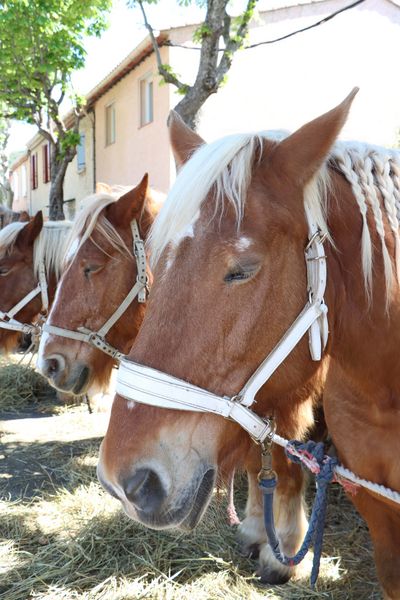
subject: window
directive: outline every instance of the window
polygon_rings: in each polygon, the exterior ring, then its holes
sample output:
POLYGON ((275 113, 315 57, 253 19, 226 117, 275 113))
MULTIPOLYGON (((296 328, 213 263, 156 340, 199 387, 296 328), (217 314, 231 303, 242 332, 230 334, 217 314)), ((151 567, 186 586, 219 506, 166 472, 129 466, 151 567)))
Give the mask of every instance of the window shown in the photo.
POLYGON ((80 141, 78 146, 77 147, 77 166, 78 172, 80 172, 84 170, 86 165, 85 148, 85 134, 83 133, 81 134, 80 135, 80 141))
POLYGON ((27 172, 25 164, 23 165, 22 166, 21 172, 22 184, 22 197, 26 197, 27 195, 27 172))
POLYGON ((31 187, 33 190, 38 188, 38 154, 34 152, 31 156, 31 187))
POLYGON ((106 145, 109 145, 115 143, 116 135, 116 127, 115 108, 115 104, 113 103, 106 106, 106 145))
POLYGON ((42 147, 43 159, 43 182, 47 184, 50 180, 50 148, 49 143, 47 143, 42 147))
POLYGON ((152 76, 148 76, 140 80, 140 125, 143 126, 153 121, 153 83, 152 76))
POLYGON ((18 199, 19 197, 18 172, 14 172, 12 175, 12 190, 14 194, 14 196, 18 199))

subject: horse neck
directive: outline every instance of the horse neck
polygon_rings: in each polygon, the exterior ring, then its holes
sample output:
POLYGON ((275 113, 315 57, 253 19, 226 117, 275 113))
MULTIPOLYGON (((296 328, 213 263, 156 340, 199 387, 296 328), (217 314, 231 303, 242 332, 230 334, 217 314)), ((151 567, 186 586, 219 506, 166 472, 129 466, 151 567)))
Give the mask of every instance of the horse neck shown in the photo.
MULTIPOLYGON (((373 257, 373 270, 371 296, 369 301, 365 285, 361 255, 361 240, 362 218, 348 182, 339 173, 332 173, 332 191, 329 199, 328 227, 335 245, 327 245, 328 280, 326 298, 329 309, 331 334, 330 353, 333 359, 357 381, 367 381, 374 372, 373 384, 380 386, 400 381, 395 357, 400 343, 400 305, 398 299, 398 284, 395 280, 389 303, 386 299, 386 285, 383 264, 383 255, 379 237, 368 214, 369 230, 371 236, 373 257)), ((387 239, 389 254, 394 255, 394 245, 389 232, 387 239)))

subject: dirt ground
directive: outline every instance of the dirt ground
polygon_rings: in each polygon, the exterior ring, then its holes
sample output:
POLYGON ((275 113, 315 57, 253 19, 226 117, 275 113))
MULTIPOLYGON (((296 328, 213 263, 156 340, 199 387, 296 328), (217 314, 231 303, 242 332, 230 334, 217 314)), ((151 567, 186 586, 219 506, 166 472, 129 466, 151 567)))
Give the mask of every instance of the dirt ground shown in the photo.
POLYGON ((99 444, 105 432, 109 415, 99 413, 90 415, 85 413, 84 406, 82 412, 66 415, 39 414, 33 411, 23 418, 13 418, 8 414, 4 415, 0 414, 0 478, 2 482, 1 496, 14 500, 23 497, 29 498, 35 496, 40 491, 50 487, 59 487, 67 484, 68 480, 67 474, 59 466, 73 457, 85 456, 89 444, 99 444), (88 428, 82 426, 82 422, 88 420, 90 424, 88 428))

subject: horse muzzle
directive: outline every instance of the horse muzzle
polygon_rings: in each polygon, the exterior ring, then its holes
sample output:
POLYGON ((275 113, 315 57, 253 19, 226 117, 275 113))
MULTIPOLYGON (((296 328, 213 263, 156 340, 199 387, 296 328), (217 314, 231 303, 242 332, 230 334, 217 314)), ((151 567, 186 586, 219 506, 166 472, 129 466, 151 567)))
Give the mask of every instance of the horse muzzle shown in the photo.
POLYGON ((60 354, 52 354, 47 357, 42 359, 40 365, 40 371, 48 380, 50 384, 58 390, 76 395, 80 395, 86 392, 90 379, 90 370, 87 365, 80 363, 76 363, 70 368, 64 356, 60 354))
POLYGON ((154 468, 141 467, 132 473, 121 478, 119 486, 113 486, 105 480, 101 473, 101 468, 97 468, 99 480, 105 490, 113 496, 119 498, 127 515, 131 518, 150 528, 159 529, 179 528, 186 530, 191 530, 197 525, 208 505, 214 485, 216 476, 215 469, 211 468, 202 469, 201 474, 193 479, 183 490, 173 493, 173 498, 167 491, 167 486, 162 477, 154 468))

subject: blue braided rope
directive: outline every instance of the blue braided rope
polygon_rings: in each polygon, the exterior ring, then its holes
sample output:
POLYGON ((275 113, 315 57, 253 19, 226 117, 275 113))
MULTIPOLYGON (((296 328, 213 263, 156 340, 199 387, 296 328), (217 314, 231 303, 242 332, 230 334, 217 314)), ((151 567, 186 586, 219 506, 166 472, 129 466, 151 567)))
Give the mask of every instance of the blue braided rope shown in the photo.
MULTIPOLYGON (((296 441, 289 443, 300 451, 306 451, 317 459, 321 471, 316 476, 316 494, 313 506, 308 529, 299 551, 293 556, 287 556, 281 551, 278 538, 275 529, 273 507, 273 497, 277 482, 275 477, 260 480, 259 485, 263 493, 264 501, 264 520, 269 544, 275 557, 282 565, 294 566, 300 563, 308 552, 314 538, 314 556, 311 577, 311 585, 314 586, 318 577, 322 549, 323 533, 326 510, 328 484, 333 480, 335 467, 338 459, 325 456, 323 444, 310 441, 304 444, 296 441)), ((286 452, 287 456, 295 463, 301 463, 300 459, 286 452)))

